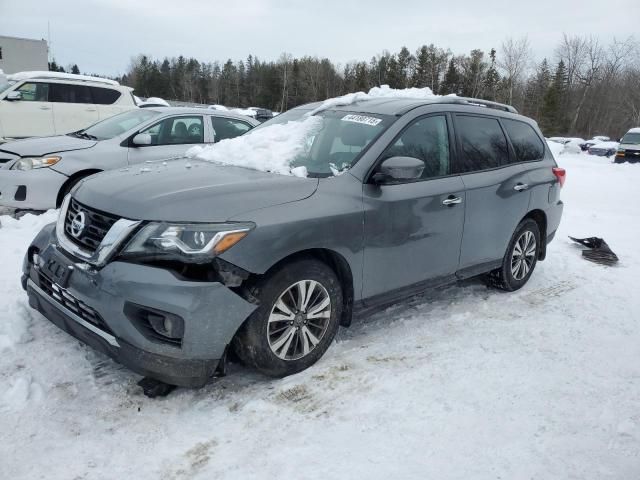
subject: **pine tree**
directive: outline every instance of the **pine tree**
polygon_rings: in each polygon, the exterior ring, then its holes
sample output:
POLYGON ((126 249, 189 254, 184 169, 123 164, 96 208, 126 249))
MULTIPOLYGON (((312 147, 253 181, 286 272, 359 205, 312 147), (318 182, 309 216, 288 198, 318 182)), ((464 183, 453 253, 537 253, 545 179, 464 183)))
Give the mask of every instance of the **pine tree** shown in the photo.
POLYGON ((562 135, 566 133, 568 126, 567 116, 563 107, 566 94, 567 74, 564 62, 561 59, 557 67, 551 84, 544 95, 540 116, 540 126, 545 136, 562 135))
POLYGON ((454 58, 451 58, 446 72, 444 78, 443 82, 441 83, 439 93, 442 94, 460 94, 460 83, 461 79, 454 58))
POLYGON ((79 66, 78 68, 77 64, 74 64, 71 69, 71 73, 74 74, 79 75, 80 73, 79 66))
POLYGON ((489 55, 490 59, 490 65, 486 73, 484 80, 484 93, 483 98, 494 101, 497 101, 498 87, 500 80, 500 76, 497 70, 496 65, 496 50, 492 48, 489 55))

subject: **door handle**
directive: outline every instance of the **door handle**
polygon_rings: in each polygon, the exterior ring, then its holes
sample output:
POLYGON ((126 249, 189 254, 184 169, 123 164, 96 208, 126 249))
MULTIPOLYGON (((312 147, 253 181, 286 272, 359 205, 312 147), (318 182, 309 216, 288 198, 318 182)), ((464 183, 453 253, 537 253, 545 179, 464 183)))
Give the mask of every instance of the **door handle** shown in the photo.
POLYGON ((451 206, 453 205, 462 203, 462 199, 460 197, 456 197, 452 195, 450 195, 450 196, 442 201, 442 204, 446 206, 451 206))
POLYGON ((42 110, 50 110, 51 108, 52 107, 43 106, 38 107, 42 110))
POLYGON ((513 188, 514 190, 519 191, 524 191, 528 189, 530 185, 526 184, 518 183, 513 188))
POLYGON ((94 109, 89 108, 85 110, 88 112, 94 112, 98 110, 94 109))

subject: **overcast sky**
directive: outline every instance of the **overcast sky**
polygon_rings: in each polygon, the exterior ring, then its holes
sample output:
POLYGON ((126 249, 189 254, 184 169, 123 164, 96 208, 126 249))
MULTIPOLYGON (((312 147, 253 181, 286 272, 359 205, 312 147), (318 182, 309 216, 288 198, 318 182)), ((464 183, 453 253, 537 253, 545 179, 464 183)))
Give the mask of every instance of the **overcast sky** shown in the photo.
POLYGON ((194 57, 202 61, 244 59, 251 53, 265 60, 277 59, 283 51, 296 56, 306 55, 327 57, 335 62, 368 59, 385 49, 395 52, 405 45, 413 52, 419 45, 433 43, 461 54, 475 48, 498 49, 505 37, 527 35, 536 58, 551 57, 562 33, 596 36, 607 42, 614 37, 625 38, 638 29, 640 17, 640 0, 574 1, 550 0, 459 0, 448 2, 444 0, 372 0, 364 1, 330 0, 0 0, 0 35, 47 39, 47 24, 50 24, 52 53, 61 65, 77 63, 83 72, 115 75, 125 72, 132 56, 145 52, 155 58, 181 55, 194 57))

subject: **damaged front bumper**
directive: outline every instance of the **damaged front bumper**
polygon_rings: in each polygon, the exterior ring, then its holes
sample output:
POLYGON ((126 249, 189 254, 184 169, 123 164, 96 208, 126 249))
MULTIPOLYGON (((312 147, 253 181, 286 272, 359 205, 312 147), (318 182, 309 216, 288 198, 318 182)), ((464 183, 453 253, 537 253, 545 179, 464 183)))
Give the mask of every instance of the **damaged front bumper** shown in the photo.
POLYGON ((137 373, 174 385, 194 387, 202 386, 213 376, 226 349, 238 329, 256 307, 219 282, 186 281, 161 268, 116 261, 108 263, 102 268, 97 269, 70 256, 58 245, 55 232, 55 224, 45 227, 32 243, 25 258, 23 269, 23 285, 28 294, 30 305, 59 327, 88 345, 108 355, 137 373), (37 256, 50 246, 59 254, 63 255, 72 263, 72 272, 63 286, 50 279, 37 256), (159 334, 153 326, 166 320, 181 325, 179 337, 170 338, 159 334))

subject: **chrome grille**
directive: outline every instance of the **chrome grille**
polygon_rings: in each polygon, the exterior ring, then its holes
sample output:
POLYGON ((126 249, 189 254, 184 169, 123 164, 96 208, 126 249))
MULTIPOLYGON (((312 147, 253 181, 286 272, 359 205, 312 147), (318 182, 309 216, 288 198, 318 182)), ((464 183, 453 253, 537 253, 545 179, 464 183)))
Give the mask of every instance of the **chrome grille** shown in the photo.
POLYGON ((119 218, 115 216, 93 209, 81 204, 72 198, 65 215, 64 229, 67 236, 73 243, 93 253, 97 249, 109 230, 116 222, 119 218), (80 212, 84 213, 85 223, 85 227, 77 237, 72 232, 72 221, 80 212))

